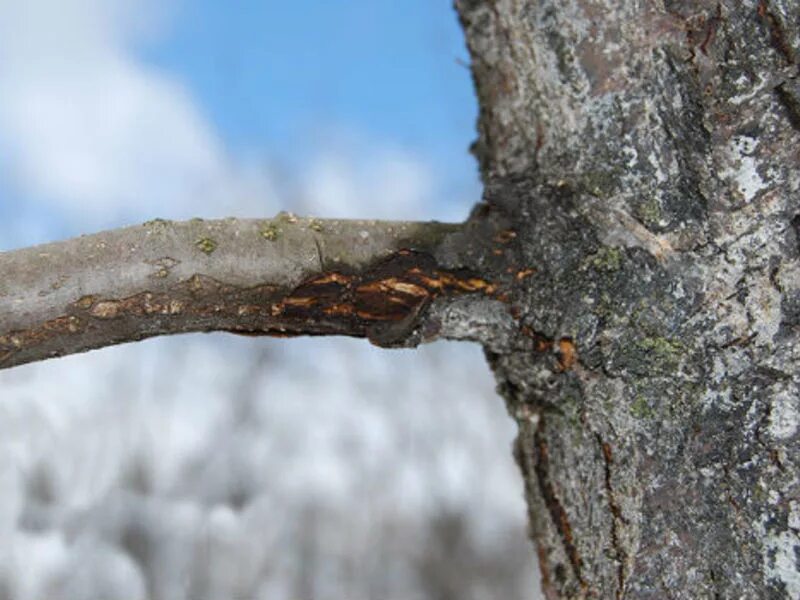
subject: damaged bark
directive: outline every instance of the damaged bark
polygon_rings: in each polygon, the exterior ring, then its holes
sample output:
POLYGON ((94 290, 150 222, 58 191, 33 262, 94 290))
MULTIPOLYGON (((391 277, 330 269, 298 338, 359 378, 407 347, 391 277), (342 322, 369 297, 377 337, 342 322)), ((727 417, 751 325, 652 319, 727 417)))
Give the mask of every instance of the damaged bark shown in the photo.
POLYGON ((478 336, 479 324, 447 328, 447 317, 452 305, 465 307, 477 301, 502 302, 516 276, 506 273, 490 282, 476 274, 482 260, 480 248, 463 243, 473 227, 454 224, 303 219, 285 213, 275 219, 172 222, 157 220, 138 226, 0 254, 0 368, 159 335, 198 331, 227 331, 239 334, 285 336, 334 334, 368 338, 381 347, 412 345, 441 337, 464 339, 478 336))

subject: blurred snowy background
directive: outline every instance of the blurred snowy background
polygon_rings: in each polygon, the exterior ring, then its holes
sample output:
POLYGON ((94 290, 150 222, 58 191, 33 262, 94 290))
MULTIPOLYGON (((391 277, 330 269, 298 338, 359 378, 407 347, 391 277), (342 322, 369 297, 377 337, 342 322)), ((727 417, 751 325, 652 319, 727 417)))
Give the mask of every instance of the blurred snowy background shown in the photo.
MULTIPOLYGON (((414 351, 380 351, 357 339, 276 340, 197 335, 155 340, 0 372, 0 600, 491 599, 527 599, 536 596, 534 556, 526 540, 521 482, 509 451, 514 432, 478 346, 439 343, 414 351)), ((477 113, 460 30, 449 0, 266 1, 262 0, 0 0, 0 251, 152 218, 270 216, 282 209, 322 216, 463 220, 480 193, 475 163, 467 153, 477 113)))

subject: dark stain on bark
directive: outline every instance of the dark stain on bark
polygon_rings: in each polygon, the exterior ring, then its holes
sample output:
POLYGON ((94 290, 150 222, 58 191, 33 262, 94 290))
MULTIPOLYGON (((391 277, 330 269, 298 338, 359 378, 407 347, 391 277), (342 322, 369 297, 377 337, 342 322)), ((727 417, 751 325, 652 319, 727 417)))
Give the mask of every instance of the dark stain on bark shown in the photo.
POLYGON ((498 287, 467 270, 443 270, 438 268, 434 259, 427 254, 403 250, 376 265, 363 274, 351 274, 336 272, 325 273, 300 285, 283 300, 273 306, 273 316, 306 323, 324 322, 331 319, 341 320, 347 330, 360 337, 367 337, 377 345, 392 345, 408 334, 418 320, 420 313, 437 297, 476 293, 494 295, 498 287))
POLYGON ((777 50, 790 66, 796 64, 795 52, 791 45, 787 39, 782 21, 770 8, 767 0, 759 0, 757 7, 757 14, 767 26, 770 33, 772 46, 777 50))
POLYGON ((597 434, 597 439, 602 452, 604 463, 604 482, 608 505, 610 511, 612 515, 611 534, 611 540, 617 563, 617 580, 618 588, 616 592, 616 599, 623 598, 625 586, 625 567, 626 553, 621 543, 619 532, 619 523, 623 521, 621 510, 617 503, 611 480, 611 473, 613 462, 613 454, 611 445, 603 441, 599 434, 597 434))
POLYGON ((800 213, 794 215, 790 222, 795 235, 795 241, 797 245, 797 249, 800 254, 800 213))
POLYGON ((715 8, 708 6, 698 6, 697 2, 686 3, 678 2, 669 2, 664 5, 667 11, 681 21, 686 33, 686 40, 689 50, 689 59, 693 62, 696 57, 696 49, 700 50, 702 54, 707 56, 716 36, 719 27, 723 20, 721 3, 717 3, 715 8), (703 12, 697 13, 698 8, 703 12))
POLYGON ((794 129, 800 132, 800 83, 794 82, 783 82, 775 88, 777 98, 786 111, 786 116, 789 122, 794 129))

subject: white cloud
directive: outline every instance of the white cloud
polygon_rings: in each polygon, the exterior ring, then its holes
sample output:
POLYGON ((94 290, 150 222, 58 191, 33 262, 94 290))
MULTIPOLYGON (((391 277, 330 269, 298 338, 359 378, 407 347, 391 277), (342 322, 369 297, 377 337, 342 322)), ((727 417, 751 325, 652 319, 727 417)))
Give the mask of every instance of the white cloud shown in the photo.
POLYGON ((309 150, 314 157, 291 180, 300 181, 293 191, 278 191, 262 161, 232 156, 185 86, 174 77, 140 61, 133 49, 142 31, 150 32, 166 27, 153 2, 137 3, 132 0, 0 0, 0 138, 4 149, 0 165, 26 197, 37 198, 58 211, 66 221, 78 221, 81 227, 91 229, 117 222, 159 217, 172 218, 269 215, 286 208, 332 217, 415 218, 435 216, 434 175, 420 157, 340 130, 334 132, 332 145, 309 150))
POLYGON ((332 217, 349 218, 370 218, 419 219, 423 215, 429 216, 434 210, 434 177, 429 168, 418 158, 407 152, 366 143, 348 144, 343 142, 338 146, 329 147, 321 151, 311 163, 308 172, 303 176, 301 193, 302 205, 316 214, 332 217))
POLYGON ((179 82, 137 60, 130 46, 134 31, 142 29, 142 21, 129 18, 147 11, 133 11, 129 0, 113 2, 97 0, 29 0, 22 2, 11 0, 0 2, 0 136, 4 139, 6 167, 24 192, 47 201, 67 214, 79 211, 83 224, 92 225, 144 215, 186 217, 201 212, 213 217, 228 214, 263 214, 275 211, 276 201, 267 179, 255 169, 231 161, 218 137, 184 87, 179 82))

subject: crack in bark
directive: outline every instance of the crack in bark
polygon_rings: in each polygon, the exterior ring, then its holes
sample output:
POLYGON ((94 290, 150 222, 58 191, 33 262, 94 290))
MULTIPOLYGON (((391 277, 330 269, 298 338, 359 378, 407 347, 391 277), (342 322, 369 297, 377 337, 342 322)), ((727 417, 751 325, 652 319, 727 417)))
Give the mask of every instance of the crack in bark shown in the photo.
POLYGON ((705 38, 699 47, 704 55, 708 54, 707 50, 710 44, 712 44, 716 36, 717 29, 723 20, 722 13, 722 8, 720 3, 717 3, 716 12, 707 22, 705 38))
POLYGON ((534 469, 540 493, 549 511, 553 523, 561 538, 563 546, 575 576, 582 590, 588 590, 588 585, 582 574, 582 561, 574 541, 571 525, 567 513, 559 499, 549 473, 549 458, 548 447, 544 434, 545 417, 540 413, 539 420, 534 436, 534 443, 536 450, 534 454, 534 469))
POLYGON ((608 504, 609 509, 612 515, 611 534, 612 546, 613 546, 617 563, 617 578, 618 588, 616 594, 618 600, 623 597, 625 585, 625 562, 627 558, 627 554, 622 545, 619 533, 619 523, 624 522, 619 504, 617 504, 611 481, 611 471, 613 463, 613 455, 611 445, 603 440, 599 433, 595 435, 600 446, 604 462, 604 481, 608 504))

